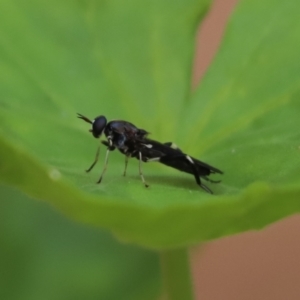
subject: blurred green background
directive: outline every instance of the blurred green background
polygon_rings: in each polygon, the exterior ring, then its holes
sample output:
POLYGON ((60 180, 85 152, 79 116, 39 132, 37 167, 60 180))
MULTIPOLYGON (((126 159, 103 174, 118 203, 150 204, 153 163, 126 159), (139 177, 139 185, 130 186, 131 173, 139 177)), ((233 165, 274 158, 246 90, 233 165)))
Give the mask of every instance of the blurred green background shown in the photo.
POLYGON ((16 190, 0 185, 0 299, 5 300, 54 300, 83 299, 87 300, 98 299, 153 299, 159 292, 158 257, 155 253, 142 250, 132 246, 120 244, 108 233, 95 228, 84 226, 66 218, 43 202, 34 201, 16 190))

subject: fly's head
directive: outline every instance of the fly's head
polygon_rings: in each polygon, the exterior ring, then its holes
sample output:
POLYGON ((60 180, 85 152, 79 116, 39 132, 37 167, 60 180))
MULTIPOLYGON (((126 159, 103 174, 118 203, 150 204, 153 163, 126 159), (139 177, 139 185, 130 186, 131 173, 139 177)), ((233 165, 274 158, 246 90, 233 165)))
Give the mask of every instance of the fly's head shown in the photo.
POLYGON ((78 114, 78 118, 82 119, 86 122, 92 124, 92 129, 89 130, 93 135, 96 138, 100 138, 107 124, 107 120, 104 115, 103 117, 102 115, 97 117, 93 120, 91 120, 84 116, 80 114, 78 114))

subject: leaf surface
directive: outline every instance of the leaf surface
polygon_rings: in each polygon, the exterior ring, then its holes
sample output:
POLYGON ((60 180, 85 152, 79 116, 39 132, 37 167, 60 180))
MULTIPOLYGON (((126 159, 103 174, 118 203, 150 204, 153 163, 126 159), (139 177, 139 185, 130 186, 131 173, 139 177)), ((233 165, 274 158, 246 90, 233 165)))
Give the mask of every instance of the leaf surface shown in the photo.
POLYGON ((297 13, 300 4, 295 0, 284 3, 277 1, 241 1, 230 21, 220 50, 213 64, 195 93, 190 95, 190 77, 194 37, 197 21, 207 7, 208 1, 147 1, 142 3, 131 0, 125 8, 119 1, 61 3, 33 2, 25 8, 17 1, 2 3, 0 26, 5 29, 0 35, 1 51, 0 55, 1 81, 1 141, 0 154, 4 159, 0 162, 1 180, 18 187, 35 198, 46 200, 77 220, 107 228, 122 240, 157 249, 184 246, 251 229, 258 229, 300 210, 299 160, 300 64, 298 58, 300 47, 300 23, 297 13), (192 177, 157 164, 143 164, 143 171, 150 188, 144 189, 138 174, 138 162, 130 159, 127 177, 123 177, 124 157, 116 151, 111 153, 107 172, 100 186, 96 184, 103 166, 104 147, 101 148, 101 160, 90 174, 83 172, 93 161, 98 142, 87 132, 89 125, 75 118, 77 111, 92 119, 102 113, 109 119, 124 119, 152 133, 151 137, 162 142, 174 141, 186 152, 224 171, 220 184, 208 184, 216 195, 208 195, 196 185, 192 177), (13 12, 21 20, 16 24, 9 18, 13 12))

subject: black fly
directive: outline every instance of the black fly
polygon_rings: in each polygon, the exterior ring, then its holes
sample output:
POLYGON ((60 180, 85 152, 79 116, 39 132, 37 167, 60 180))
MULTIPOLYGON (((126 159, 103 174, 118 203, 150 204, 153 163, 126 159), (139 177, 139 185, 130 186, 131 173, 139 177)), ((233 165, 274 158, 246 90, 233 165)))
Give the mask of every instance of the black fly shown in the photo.
MULTIPOLYGON (((104 116, 98 116, 93 121, 78 113, 78 117, 91 124, 93 128, 89 130, 95 138, 100 138, 103 133, 104 133, 108 141, 101 141, 107 148, 104 167, 100 177, 97 183, 101 182, 107 167, 109 152, 114 150, 117 148, 121 153, 125 155, 125 162, 124 177, 126 173, 127 166, 129 157, 136 157, 139 161, 139 174, 146 188, 148 185, 145 180, 141 168, 141 162, 147 162, 156 161, 176 169, 193 175, 197 184, 202 188, 209 193, 213 192, 201 182, 200 177, 212 183, 218 183, 221 181, 214 181, 208 178, 209 175, 216 173, 223 174, 223 172, 218 169, 196 159, 184 153, 173 143, 161 143, 147 138, 148 132, 138 128, 130 122, 120 120, 116 120, 108 122, 104 116)), ((98 147, 95 159, 91 166, 85 171, 90 172, 98 160, 100 147, 98 147)))

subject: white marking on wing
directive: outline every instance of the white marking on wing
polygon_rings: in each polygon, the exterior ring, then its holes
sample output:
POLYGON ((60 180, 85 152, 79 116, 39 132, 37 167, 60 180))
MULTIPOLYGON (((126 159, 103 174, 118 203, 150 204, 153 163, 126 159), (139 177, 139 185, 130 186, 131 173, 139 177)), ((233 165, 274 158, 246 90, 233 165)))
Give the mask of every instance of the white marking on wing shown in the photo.
POLYGON ((186 157, 193 165, 194 163, 194 161, 192 160, 190 156, 186 155, 186 157))

